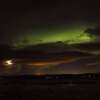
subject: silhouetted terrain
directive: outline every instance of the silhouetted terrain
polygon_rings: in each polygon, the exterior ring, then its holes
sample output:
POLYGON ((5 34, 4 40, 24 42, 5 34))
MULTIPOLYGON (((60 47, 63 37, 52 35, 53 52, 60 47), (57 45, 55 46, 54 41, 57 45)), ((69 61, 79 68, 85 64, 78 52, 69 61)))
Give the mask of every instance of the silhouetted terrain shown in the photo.
POLYGON ((100 98, 100 74, 85 74, 83 75, 56 75, 38 76, 4 76, 0 77, 0 97, 4 97, 5 96, 11 98, 21 98, 25 100, 29 99, 40 100, 55 100, 53 99, 60 100, 66 99, 71 100, 99 100, 100 98))

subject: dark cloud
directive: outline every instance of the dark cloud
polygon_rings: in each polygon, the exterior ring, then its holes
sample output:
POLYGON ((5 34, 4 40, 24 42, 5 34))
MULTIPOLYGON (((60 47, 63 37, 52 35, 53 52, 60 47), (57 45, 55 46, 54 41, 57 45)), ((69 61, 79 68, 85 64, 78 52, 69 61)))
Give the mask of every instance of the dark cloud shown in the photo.
POLYGON ((100 27, 97 27, 93 29, 91 28, 86 29, 85 32, 89 34, 90 35, 100 36, 100 27))

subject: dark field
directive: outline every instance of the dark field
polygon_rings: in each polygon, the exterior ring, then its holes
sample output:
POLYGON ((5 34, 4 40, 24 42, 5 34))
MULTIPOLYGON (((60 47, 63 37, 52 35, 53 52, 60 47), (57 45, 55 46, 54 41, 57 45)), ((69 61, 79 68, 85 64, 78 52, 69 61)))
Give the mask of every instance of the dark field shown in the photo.
POLYGON ((17 100, 21 99, 26 100, 92 100, 100 100, 100 75, 98 74, 95 75, 91 74, 88 74, 84 75, 55 75, 49 76, 51 75, 45 76, 12 76, 6 77, 2 76, 0 79, 0 98, 2 98, 2 97, 8 100, 17 100))

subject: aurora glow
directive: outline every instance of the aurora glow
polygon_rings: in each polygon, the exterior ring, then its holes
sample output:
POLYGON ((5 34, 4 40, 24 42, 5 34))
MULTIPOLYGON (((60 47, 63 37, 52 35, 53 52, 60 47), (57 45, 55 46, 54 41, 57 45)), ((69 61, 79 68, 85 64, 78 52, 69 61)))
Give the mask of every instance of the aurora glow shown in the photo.
POLYGON ((91 42, 95 40, 95 37, 88 36, 90 35, 88 33, 84 33, 84 32, 87 28, 88 27, 95 27, 95 25, 91 25, 91 26, 87 24, 88 25, 71 25, 58 28, 50 29, 39 30, 38 32, 38 30, 34 31, 35 30, 31 31, 33 32, 27 33, 23 36, 24 35, 18 36, 17 37, 14 42, 13 42, 16 47, 20 47, 30 45, 45 43, 54 42, 60 41, 65 43, 70 44, 82 43, 91 42))

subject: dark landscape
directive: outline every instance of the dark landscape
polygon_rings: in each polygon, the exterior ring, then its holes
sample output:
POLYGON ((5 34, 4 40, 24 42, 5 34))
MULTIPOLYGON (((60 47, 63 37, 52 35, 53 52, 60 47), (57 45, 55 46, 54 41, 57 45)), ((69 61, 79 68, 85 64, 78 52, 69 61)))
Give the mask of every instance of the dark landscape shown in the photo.
POLYGON ((59 100, 64 99, 73 100, 87 100, 89 99, 94 100, 99 100, 100 98, 100 74, 85 74, 83 75, 56 75, 38 76, 27 75, 25 76, 9 76, 3 77, 5 76, 0 77, 0 98, 3 98, 1 97, 8 99, 8 98, 12 100, 13 99, 23 99, 25 100, 30 99, 41 100, 45 100, 49 99, 50 100, 54 99, 59 100))

